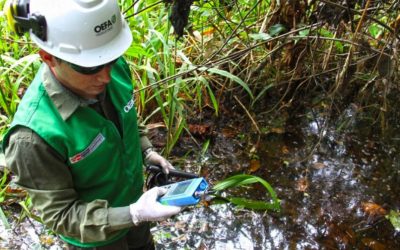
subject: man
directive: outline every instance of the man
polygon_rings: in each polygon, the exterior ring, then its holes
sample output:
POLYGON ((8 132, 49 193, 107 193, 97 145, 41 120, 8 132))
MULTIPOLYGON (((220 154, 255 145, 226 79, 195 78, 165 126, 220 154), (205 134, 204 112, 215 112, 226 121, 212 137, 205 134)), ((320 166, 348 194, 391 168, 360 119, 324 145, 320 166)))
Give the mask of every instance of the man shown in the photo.
POLYGON ((30 31, 31 38, 40 48, 39 55, 44 63, 22 99, 9 130, 3 140, 7 164, 16 176, 16 183, 28 191, 34 206, 40 213, 44 223, 61 237, 68 245, 69 249, 155 249, 147 221, 162 220, 180 212, 179 207, 161 205, 156 199, 166 191, 160 188, 155 188, 143 193, 143 163, 160 165, 166 173, 173 168, 169 162, 153 150, 143 131, 138 128, 136 111, 134 107, 132 81, 128 65, 121 56, 129 47, 132 39, 129 27, 121 15, 117 2, 112 0, 22 0, 9 7, 17 29, 30 31))

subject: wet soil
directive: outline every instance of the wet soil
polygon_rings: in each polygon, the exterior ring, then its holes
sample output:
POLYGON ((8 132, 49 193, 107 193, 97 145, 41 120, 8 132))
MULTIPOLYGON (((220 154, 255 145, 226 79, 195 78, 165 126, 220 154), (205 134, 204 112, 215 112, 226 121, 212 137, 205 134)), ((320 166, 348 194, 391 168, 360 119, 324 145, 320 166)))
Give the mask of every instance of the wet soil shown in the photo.
MULTIPOLYGON (((330 124, 323 113, 319 114, 311 110, 277 123, 267 121, 263 123, 263 116, 257 116, 259 124, 269 125, 269 130, 261 136, 243 137, 246 128, 245 123, 227 119, 221 122, 218 133, 210 133, 213 143, 208 154, 193 161, 186 161, 184 168, 193 171, 199 170, 212 183, 238 173, 249 173, 262 177, 274 187, 281 201, 282 208, 281 212, 256 212, 238 208, 229 204, 202 206, 189 209, 173 220, 160 224, 153 228, 159 249, 376 249, 400 249, 400 234, 385 217, 390 210, 398 211, 400 207, 400 188, 399 139, 395 133, 400 130, 395 126, 391 135, 383 136, 372 131, 371 123, 360 119, 361 115, 351 105, 330 124)), ((250 189, 239 190, 239 195, 254 199, 269 199, 263 189, 256 186, 250 189)), ((238 192, 227 191, 227 195, 238 195, 238 192)))
MULTIPOLYGON (((174 151, 171 159, 177 167, 190 172, 200 172, 212 184, 235 174, 246 173, 262 177, 272 185, 281 199, 281 212, 261 211, 252 211, 228 204, 202 203, 195 207, 186 208, 180 215, 161 223, 155 224, 152 229, 156 242, 157 249, 371 249, 400 249, 400 234, 385 217, 390 210, 400 211, 399 187, 400 178, 399 147, 400 139, 397 135, 400 130, 396 125, 389 135, 384 136, 371 129, 371 123, 361 119, 361 115, 351 105, 335 118, 335 122, 329 122, 325 114, 309 110, 292 116, 282 113, 272 119, 270 115, 260 113, 255 115, 261 134, 255 133, 254 125, 241 114, 230 113, 222 116, 215 124, 201 121, 197 124, 191 124, 192 136, 184 136, 174 151), (201 153, 202 146, 209 139, 210 145, 205 152, 201 153)), ((1 228, 1 249, 62 249, 62 243, 35 222, 25 222, 21 224, 12 223, 12 229, 6 230, 1 228)), ((252 199, 269 200, 265 190, 256 185, 250 188, 239 190, 226 190, 225 195, 245 196, 252 199)), ((154 140, 155 144, 161 147, 164 138, 154 140)), ((158 130, 154 133, 159 135, 162 131, 158 130)))

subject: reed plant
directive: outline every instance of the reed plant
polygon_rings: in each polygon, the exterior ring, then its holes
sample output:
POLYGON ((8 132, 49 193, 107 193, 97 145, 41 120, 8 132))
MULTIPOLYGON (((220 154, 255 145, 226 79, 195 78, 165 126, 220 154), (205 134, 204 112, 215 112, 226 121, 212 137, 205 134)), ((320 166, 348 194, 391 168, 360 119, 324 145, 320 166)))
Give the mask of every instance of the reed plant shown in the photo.
MULTIPOLYGON (((134 80, 136 105, 145 122, 163 122, 168 133, 165 154, 169 154, 183 131, 187 131, 187 116, 206 106, 214 108, 215 116, 219 114, 221 97, 227 93, 240 93, 247 101, 246 109, 252 109, 272 91, 281 101, 270 109, 283 107, 303 93, 303 89, 323 87, 327 99, 336 100, 332 96, 339 94, 345 82, 356 82, 365 86, 357 89, 364 102, 371 101, 366 90, 371 88, 370 81, 380 78, 398 79, 398 57, 395 53, 400 23, 396 10, 399 6, 394 0, 379 4, 373 1, 368 1, 352 6, 346 18, 340 13, 347 7, 327 1, 285 1, 239 0, 235 1, 201 0, 193 3, 183 37, 177 39, 170 21, 171 5, 169 1, 145 0, 132 1, 119 0, 121 7, 131 28, 134 40, 126 55, 131 66, 134 80), (338 21, 327 18, 327 9, 338 21), (334 79, 321 84, 323 78, 334 79), (370 9, 363 8, 368 2, 370 9)), ((0 135, 4 132, 12 118, 24 88, 29 85, 39 65, 36 49, 26 37, 19 38, 12 34, 6 26, 5 17, 1 15, 0 97, 0 135)), ((378 106, 388 106, 387 101, 384 97, 378 106)), ((361 103, 366 106, 373 107, 370 103, 361 103)), ((381 111, 382 124, 386 124, 381 111)), ((5 1, 0 0, 1 8, 5 1)))
POLYGON ((220 21, 216 19, 217 15, 224 7, 212 6, 217 2, 199 2, 192 8, 189 32, 183 38, 179 39, 173 34, 173 29, 169 21, 170 7, 162 4, 152 6, 158 1, 137 1, 133 8, 130 8, 132 3, 124 1, 122 8, 127 10, 126 14, 134 36, 133 46, 127 52, 134 74, 136 89, 135 94, 137 107, 145 123, 161 119, 167 130, 167 143, 165 149, 165 154, 169 154, 183 131, 187 131, 187 115, 203 108, 206 104, 213 108, 217 116, 219 109, 219 100, 215 93, 215 84, 226 84, 219 81, 227 81, 231 84, 235 83, 246 91, 251 98, 253 98, 250 88, 242 79, 232 73, 227 68, 219 67, 225 61, 219 62, 216 56, 214 61, 210 59, 205 51, 214 46, 204 34, 215 26, 220 21))
POLYGON ((230 202, 233 204, 244 208, 256 210, 271 210, 279 212, 281 208, 279 199, 276 193, 272 187, 267 181, 260 177, 252 175, 243 174, 239 174, 227 178, 216 183, 212 189, 212 190, 216 192, 216 197, 221 198, 230 202), (241 197, 228 196, 222 197, 221 193, 226 191, 232 188, 238 188, 242 187, 248 188, 249 185, 258 183, 262 185, 266 189, 267 193, 270 197, 270 201, 265 201, 268 199, 257 200, 249 199, 241 197))
MULTIPOLYGON (((32 80, 39 65, 38 57, 36 54, 37 49, 32 44, 27 37, 18 37, 10 32, 10 30, 7 26, 3 12, 0 16, 0 31, 1 35, 0 48, 0 124, 0 140, 12 119, 14 114, 16 111, 20 98, 23 92, 32 80)), ((2 10, 5 1, 1 0, 0 6, 2 10)))

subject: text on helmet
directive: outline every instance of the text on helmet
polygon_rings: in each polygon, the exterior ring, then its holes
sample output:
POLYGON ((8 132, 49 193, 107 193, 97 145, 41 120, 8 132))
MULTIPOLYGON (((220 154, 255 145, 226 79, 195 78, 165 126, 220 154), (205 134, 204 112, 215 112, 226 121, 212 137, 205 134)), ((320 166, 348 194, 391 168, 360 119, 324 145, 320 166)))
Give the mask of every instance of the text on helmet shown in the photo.
POLYGON ((106 32, 111 29, 112 29, 113 24, 116 22, 116 15, 113 15, 111 18, 104 22, 95 26, 94 29, 94 30, 97 34, 98 35, 102 34, 106 32))

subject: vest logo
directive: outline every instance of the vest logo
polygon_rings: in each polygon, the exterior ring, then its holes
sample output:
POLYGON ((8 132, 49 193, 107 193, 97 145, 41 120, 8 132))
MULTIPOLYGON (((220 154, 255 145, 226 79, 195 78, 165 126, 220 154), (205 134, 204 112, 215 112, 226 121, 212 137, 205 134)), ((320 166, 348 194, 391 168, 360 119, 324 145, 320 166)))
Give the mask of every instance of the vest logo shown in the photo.
POLYGON ((113 26, 116 22, 117 19, 115 13, 111 18, 104 22, 95 26, 94 29, 95 32, 97 36, 101 35, 109 31, 113 28, 113 26))
POLYGON ((135 100, 131 99, 130 100, 124 107, 124 109, 125 113, 128 113, 134 106, 134 101, 135 100))
POLYGON ((105 138, 100 132, 96 137, 90 144, 88 147, 81 152, 69 158, 70 162, 73 164, 74 164, 84 159, 92 153, 104 142, 105 138))

